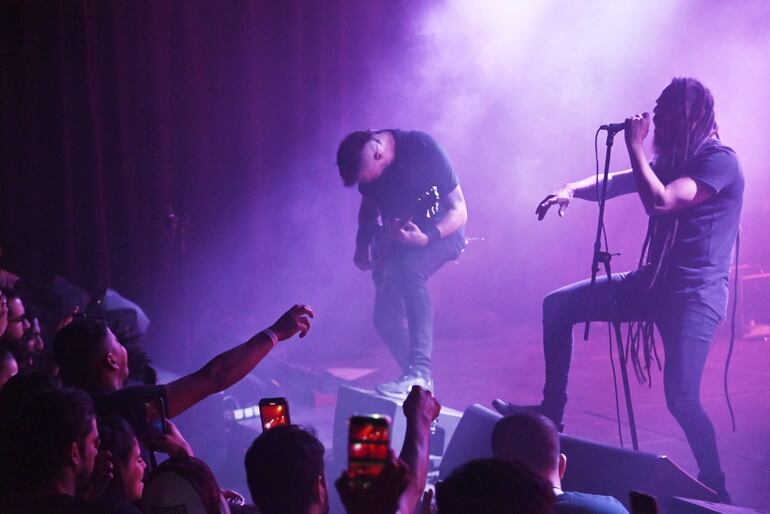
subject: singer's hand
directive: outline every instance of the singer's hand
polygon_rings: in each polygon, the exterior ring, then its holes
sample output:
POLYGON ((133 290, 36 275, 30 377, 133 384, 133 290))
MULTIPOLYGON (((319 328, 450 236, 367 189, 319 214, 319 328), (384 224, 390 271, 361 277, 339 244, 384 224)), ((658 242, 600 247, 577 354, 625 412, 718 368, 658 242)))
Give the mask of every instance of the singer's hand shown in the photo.
POLYGON ((625 122, 626 127, 624 132, 626 143, 629 148, 635 146, 641 146, 649 131, 650 123, 650 118, 649 113, 646 112, 642 114, 636 114, 626 119, 625 122))
POLYGON ((560 217, 564 217, 567 208, 574 195, 574 190, 565 185, 561 188, 546 196, 544 200, 540 202, 535 213, 538 217, 538 221, 543 220, 547 212, 551 206, 556 205, 560 206, 558 212, 560 217))

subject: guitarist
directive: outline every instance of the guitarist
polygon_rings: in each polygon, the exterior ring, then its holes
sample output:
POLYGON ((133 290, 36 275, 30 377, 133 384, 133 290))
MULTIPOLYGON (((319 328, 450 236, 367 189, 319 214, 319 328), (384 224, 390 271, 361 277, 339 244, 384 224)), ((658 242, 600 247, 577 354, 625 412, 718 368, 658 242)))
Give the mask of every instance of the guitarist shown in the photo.
POLYGON ((337 163, 344 186, 351 187, 357 184, 362 197, 359 213, 354 262, 358 268, 365 271, 371 269, 375 287, 374 325, 404 372, 399 379, 376 386, 380 394, 403 399, 415 384, 432 392, 431 357, 433 337, 433 311, 426 280, 444 264, 458 257, 465 245, 464 227, 467 219, 467 210, 461 187, 444 150, 425 132, 389 129, 376 131, 357 131, 345 136, 337 151, 337 163), (372 261, 370 250, 375 233, 380 241, 378 256, 372 261), (439 198, 437 208, 432 204, 431 191, 436 192, 439 198))

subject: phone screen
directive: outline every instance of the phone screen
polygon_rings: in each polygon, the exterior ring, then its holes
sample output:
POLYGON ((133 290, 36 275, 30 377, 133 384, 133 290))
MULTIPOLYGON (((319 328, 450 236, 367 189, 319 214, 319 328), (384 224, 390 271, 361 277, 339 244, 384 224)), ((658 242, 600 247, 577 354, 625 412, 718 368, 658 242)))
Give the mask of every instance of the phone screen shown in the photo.
POLYGON ((145 403, 145 414, 147 429, 150 434, 162 435, 167 434, 165 420, 165 411, 163 403, 161 399, 157 399, 145 403))
POLYGON ((390 444, 390 421, 387 416, 379 415, 369 416, 352 416, 349 421, 348 464, 348 472, 354 485, 364 485, 369 482, 381 472, 388 460, 390 444))
POLYGON ((260 416, 263 430, 267 430, 277 426, 290 424, 290 419, 289 415, 288 404, 285 398, 280 397, 278 398, 267 398, 260 400, 259 405, 260 416))

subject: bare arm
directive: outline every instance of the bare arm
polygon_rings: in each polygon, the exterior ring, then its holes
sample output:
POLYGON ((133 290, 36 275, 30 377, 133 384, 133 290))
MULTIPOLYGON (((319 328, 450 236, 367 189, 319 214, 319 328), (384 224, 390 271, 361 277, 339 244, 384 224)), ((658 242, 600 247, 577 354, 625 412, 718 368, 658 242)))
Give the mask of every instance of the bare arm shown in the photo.
POLYGON ((656 215, 675 212, 702 202, 713 196, 715 192, 711 187, 688 176, 679 177, 668 184, 664 185, 650 167, 643 145, 643 141, 648 132, 650 122, 648 113, 627 118, 625 137, 634 177, 640 198, 648 215, 656 215))
POLYGON ((416 506, 422 497, 425 486, 429 461, 429 443, 431 422, 438 417, 441 406, 433 397, 431 393, 418 387, 414 387, 405 401, 403 407, 407 423, 403 447, 399 458, 407 464, 410 471, 408 484, 401 496, 400 503, 400 513, 413 513, 416 506))
MULTIPOLYGON (((167 409, 169 417, 175 417, 210 395, 228 388, 243 378, 269 353, 273 346, 273 341, 266 331, 258 333, 244 343, 218 355, 197 371, 182 377, 166 385, 167 409)), ((309 319, 315 315, 309 307, 302 305, 296 305, 285 313, 270 328, 280 342, 298 333, 303 337, 309 329, 309 319)))
MULTIPOLYGON (((536 211, 539 221, 543 219, 551 206, 558 205, 559 216, 564 217, 565 211, 573 197, 591 201, 598 201, 597 180, 595 174, 577 181, 568 183, 547 196, 537 207, 536 211)), ((630 169, 608 174, 607 193, 607 199, 631 193, 637 189, 632 170, 630 169)), ((602 187, 602 177, 600 176, 598 187, 602 187)))
MULTIPOLYGON (((445 208, 444 216, 439 221, 436 226, 438 232, 439 238, 447 237, 465 225, 467 221, 467 209, 463 193, 459 185, 441 200, 442 204, 445 208)), ((396 232, 401 241, 412 246, 427 246, 431 241, 427 234, 423 233, 415 223, 408 221, 401 229, 396 232)))
POLYGON ((461 186, 458 184, 456 188, 443 198, 442 202, 445 208, 445 214, 441 220, 437 223, 437 227, 440 233, 442 238, 450 235, 462 227, 467 223, 467 208, 461 186))
MULTIPOLYGON (((636 186, 631 169, 613 172, 608 175, 607 194, 607 199, 631 193, 636 190, 636 186)), ((573 190, 573 196, 584 200, 593 201, 598 201, 598 197, 596 176, 592 175, 578 181, 569 183, 563 186, 573 190)), ((602 177, 600 174, 598 186, 600 192, 602 185, 602 177)))

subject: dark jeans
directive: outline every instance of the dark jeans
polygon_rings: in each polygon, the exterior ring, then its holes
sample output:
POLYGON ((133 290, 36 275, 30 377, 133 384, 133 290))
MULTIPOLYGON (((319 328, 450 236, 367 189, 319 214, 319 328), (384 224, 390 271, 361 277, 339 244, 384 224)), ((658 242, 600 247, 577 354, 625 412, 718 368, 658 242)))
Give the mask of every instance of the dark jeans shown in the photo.
POLYGON ((567 384, 572 352, 572 326, 587 321, 630 321, 653 320, 661 336, 665 353, 664 388, 668 408, 683 429, 697 462, 704 482, 714 487, 723 486, 723 481, 713 426, 700 401, 700 385, 707 356, 720 316, 704 302, 646 291, 646 281, 639 272, 613 274, 612 295, 615 305, 611 304, 607 277, 599 277, 589 302, 589 280, 568 285, 547 295, 543 303, 543 329, 546 370, 543 410, 560 422, 567 399, 567 384))
POLYGON ((395 359, 405 372, 409 369, 430 376, 433 338, 433 311, 431 299, 427 289, 427 279, 445 263, 458 257, 464 245, 462 234, 454 234, 424 247, 398 247, 398 252, 383 268, 373 271, 373 278, 376 290, 374 309, 374 327, 389 347, 395 359))

